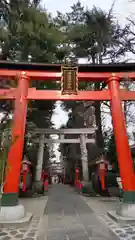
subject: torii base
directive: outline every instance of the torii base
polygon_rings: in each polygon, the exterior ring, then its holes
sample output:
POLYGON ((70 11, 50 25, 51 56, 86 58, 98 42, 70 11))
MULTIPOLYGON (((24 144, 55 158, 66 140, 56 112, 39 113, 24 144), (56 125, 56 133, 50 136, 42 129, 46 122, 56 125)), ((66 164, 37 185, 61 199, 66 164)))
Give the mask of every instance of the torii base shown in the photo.
POLYGON ((110 218, 119 223, 130 223, 135 222, 135 203, 124 203, 124 202, 120 204, 116 210, 117 211, 108 211, 107 214, 110 218))
POLYGON ((35 181, 34 186, 34 192, 39 194, 43 194, 44 192, 44 186, 43 181, 35 181))
POLYGON ((82 195, 87 196, 96 196, 96 192, 93 190, 92 182, 91 181, 87 182, 89 181, 82 181, 82 191, 81 189, 82 195))
POLYGON ((135 222, 135 191, 124 191, 123 194, 123 200, 118 206, 116 210, 117 211, 109 211, 108 214, 112 219, 118 222, 135 222))
POLYGON ((1 206, 0 209, 0 224, 3 224, 1 225, 6 227, 9 226, 18 226, 18 225, 22 227, 23 227, 29 223, 31 221, 32 217, 32 213, 26 213, 23 205, 19 204, 15 206, 1 206))

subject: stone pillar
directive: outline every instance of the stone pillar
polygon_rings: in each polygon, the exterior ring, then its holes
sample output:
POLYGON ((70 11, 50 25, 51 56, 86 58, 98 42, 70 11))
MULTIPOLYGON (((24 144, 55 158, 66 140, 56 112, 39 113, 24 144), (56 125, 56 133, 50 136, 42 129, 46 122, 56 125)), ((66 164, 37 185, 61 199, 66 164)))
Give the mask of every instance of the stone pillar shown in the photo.
POLYGON ((88 182, 89 181, 89 177, 88 164, 88 157, 87 152, 86 139, 85 134, 80 134, 80 144, 81 154, 82 166, 83 180, 84 182, 88 182))
MULTIPOLYGON (((64 159, 63 158, 63 153, 61 152, 60 159, 60 161, 62 164, 64 159)), ((64 140, 64 134, 60 134, 60 140, 64 140)), ((61 148, 63 151, 63 144, 61 144, 61 148)))
POLYGON ((64 181, 64 183, 66 178, 67 166, 66 159, 64 157, 63 161, 63 165, 62 163, 63 169, 64 181))
POLYGON ((36 182, 42 181, 41 180, 42 168, 43 162, 44 148, 44 140, 45 138, 43 133, 40 137, 39 142, 39 149, 37 159, 36 173, 36 177, 35 178, 36 182))

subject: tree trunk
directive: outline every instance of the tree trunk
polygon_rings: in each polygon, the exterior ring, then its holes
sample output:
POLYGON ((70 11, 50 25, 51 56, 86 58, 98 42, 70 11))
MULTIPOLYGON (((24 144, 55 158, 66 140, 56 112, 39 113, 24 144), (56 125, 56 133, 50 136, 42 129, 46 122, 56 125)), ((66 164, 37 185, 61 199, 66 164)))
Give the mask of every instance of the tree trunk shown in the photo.
MULTIPOLYGON (((127 127, 127 120, 128 106, 128 102, 126 101, 124 101, 123 105, 124 103, 123 111, 124 109, 124 111, 125 123, 127 127)), ((125 81, 124 84, 124 89, 128 91, 130 91, 130 83, 127 81, 125 81)))
POLYGON ((124 104, 124 111, 125 123, 127 127, 127 101, 125 101, 124 104))
MULTIPOLYGON (((100 101, 96 101, 95 104, 95 112, 96 124, 97 128, 98 128, 96 132, 97 144, 99 148, 104 148, 104 140, 102 130, 101 115, 101 110, 100 106, 101 108, 101 103, 100 101)), ((95 90, 100 90, 100 83, 95 83, 95 90)))
MULTIPOLYGON (((104 140, 102 130, 101 112, 101 102, 99 101, 95 101, 95 112, 96 124, 97 128, 98 128, 96 132, 97 146, 100 148, 104 148, 104 140)), ((98 64, 102 64, 102 56, 101 54, 102 50, 102 46, 103 45, 99 44, 99 52, 97 60, 95 56, 95 58, 93 58, 93 64, 97 63, 96 62, 96 59, 98 64)), ((100 89, 101 84, 100 82, 96 82, 95 85, 95 90, 99 91, 100 89)))

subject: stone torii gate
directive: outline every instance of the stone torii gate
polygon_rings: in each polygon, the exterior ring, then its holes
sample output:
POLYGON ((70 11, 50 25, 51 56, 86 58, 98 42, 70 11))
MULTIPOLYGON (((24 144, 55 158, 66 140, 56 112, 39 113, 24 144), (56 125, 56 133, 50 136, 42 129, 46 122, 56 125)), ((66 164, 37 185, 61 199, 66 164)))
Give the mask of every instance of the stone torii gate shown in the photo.
POLYGON ((34 129, 36 130, 32 132, 35 134, 40 134, 39 141, 37 138, 36 142, 39 142, 39 148, 37 160, 36 173, 36 182, 39 182, 41 178, 42 166, 43 162, 44 146, 45 143, 50 143, 48 144, 57 143, 63 144, 66 143, 80 143, 81 156, 82 164, 83 181, 87 182, 89 180, 88 165, 87 147, 86 146, 87 143, 96 143, 94 135, 96 130, 96 128, 81 128, 79 129, 34 129), (46 133, 47 134, 55 134, 59 135, 59 139, 55 139, 45 138, 46 133), (65 135, 69 135, 72 134, 76 136, 77 135, 79 135, 79 138, 65 138, 65 135), (88 139, 87 134, 90 135, 91 138, 89 138, 88 139))

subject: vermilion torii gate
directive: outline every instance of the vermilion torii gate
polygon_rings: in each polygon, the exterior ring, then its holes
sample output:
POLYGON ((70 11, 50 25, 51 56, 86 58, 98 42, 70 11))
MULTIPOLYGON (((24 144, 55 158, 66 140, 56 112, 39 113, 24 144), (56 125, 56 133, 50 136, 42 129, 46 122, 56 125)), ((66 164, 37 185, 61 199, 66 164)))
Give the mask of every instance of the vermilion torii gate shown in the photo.
POLYGON ((135 64, 95 65, 80 65, 77 67, 68 68, 64 71, 61 65, 52 65, 30 64, 20 63, 0 62, 0 79, 9 79, 18 78, 18 86, 14 89, 0 89, 0 94, 1 98, 10 99, 15 101, 14 118, 12 133, 12 140, 15 143, 11 145, 8 157, 8 165, 10 168, 6 175, 3 196, 2 194, 0 217, 1 220, 15 220, 24 217, 24 211, 23 206, 19 205, 18 200, 18 190, 23 147, 25 128, 27 109, 27 102, 32 99, 37 100, 84 100, 101 101, 108 100, 111 104, 111 108, 113 124, 116 142, 118 159, 120 171, 124 192, 124 202, 119 209, 118 214, 125 216, 135 216, 135 175, 128 140, 121 101, 131 100, 135 100, 135 92, 133 91, 119 90, 119 82, 124 79, 135 80, 135 64), (61 81, 62 85, 62 91, 41 90, 37 90, 34 88, 29 88, 30 80, 40 80, 61 81), (77 88, 79 81, 104 82, 108 85, 108 89, 100 91, 78 91, 77 88))

